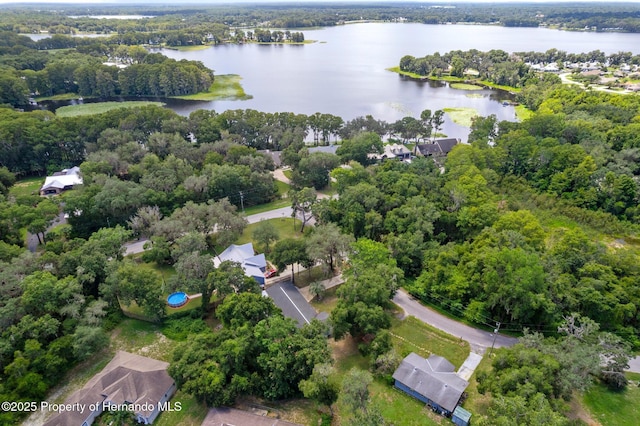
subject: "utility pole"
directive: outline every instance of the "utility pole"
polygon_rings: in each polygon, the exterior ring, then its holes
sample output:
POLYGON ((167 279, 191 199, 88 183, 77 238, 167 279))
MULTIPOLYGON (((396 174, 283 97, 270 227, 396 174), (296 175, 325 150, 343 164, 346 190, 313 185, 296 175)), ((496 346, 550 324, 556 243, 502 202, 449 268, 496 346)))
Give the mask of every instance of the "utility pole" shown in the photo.
POLYGON ((242 211, 243 213, 245 212, 244 207, 244 193, 243 191, 239 191, 241 202, 242 211))
POLYGON ((490 357, 494 348, 495 342, 500 329, 501 323, 499 322, 497 322, 497 327, 498 328, 494 329, 494 333, 492 345, 489 354, 490 357))

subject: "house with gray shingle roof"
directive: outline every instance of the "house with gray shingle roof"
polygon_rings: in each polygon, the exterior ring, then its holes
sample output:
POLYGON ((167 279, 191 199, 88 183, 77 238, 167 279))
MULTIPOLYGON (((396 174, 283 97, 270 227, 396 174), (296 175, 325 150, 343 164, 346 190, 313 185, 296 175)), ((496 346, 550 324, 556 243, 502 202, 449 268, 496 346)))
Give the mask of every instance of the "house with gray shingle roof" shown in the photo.
POLYGON ((405 357, 393 375, 395 382, 394 386, 413 397, 423 402, 440 414, 449 417, 453 413, 469 383, 457 375, 454 367, 447 359, 433 354, 427 359, 421 357, 414 352, 405 357))
POLYGON ((144 424, 151 424, 160 413, 162 407, 176 391, 175 381, 168 375, 167 370, 169 363, 121 351, 118 351, 112 360, 81 389, 73 394, 65 401, 65 405, 73 406, 75 409, 58 413, 45 422, 43 426, 89 426, 105 410, 116 409, 126 406, 133 411, 138 422, 144 424))

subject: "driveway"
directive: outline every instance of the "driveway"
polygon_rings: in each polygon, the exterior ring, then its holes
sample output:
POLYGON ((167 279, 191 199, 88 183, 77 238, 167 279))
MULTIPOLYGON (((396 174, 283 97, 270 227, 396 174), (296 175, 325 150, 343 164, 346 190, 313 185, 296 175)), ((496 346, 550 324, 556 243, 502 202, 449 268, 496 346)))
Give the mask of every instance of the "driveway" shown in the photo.
POLYGON ((425 323, 456 337, 469 342, 472 352, 483 354, 495 341, 494 347, 497 348, 507 346, 511 346, 517 343, 517 339, 499 334, 496 336, 492 333, 471 327, 449 318, 421 304, 401 288, 396 294, 393 301, 404 310, 405 314, 413 316, 425 323))

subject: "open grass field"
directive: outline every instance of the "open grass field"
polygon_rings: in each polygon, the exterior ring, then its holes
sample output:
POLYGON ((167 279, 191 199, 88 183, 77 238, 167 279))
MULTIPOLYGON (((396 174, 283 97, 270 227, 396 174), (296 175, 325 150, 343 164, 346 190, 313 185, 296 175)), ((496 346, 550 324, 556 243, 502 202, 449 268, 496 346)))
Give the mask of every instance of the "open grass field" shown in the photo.
POLYGON ((72 100, 77 99, 80 97, 78 94, 72 93, 63 93, 65 94, 60 94, 49 96, 40 96, 36 98, 36 101, 40 101, 51 100, 55 101, 64 100, 72 100))
POLYGON ((636 374, 627 373, 630 380, 630 385, 624 391, 618 392, 614 392, 610 390, 605 386, 601 384, 597 384, 584 394, 583 399, 583 403, 587 408, 593 419, 597 421, 603 426, 633 426, 638 425, 638 419, 640 419, 640 387, 638 386, 640 379, 640 375, 636 374))
POLYGON ((39 195, 40 188, 44 182, 44 177, 31 177, 19 180, 10 188, 9 193, 10 196, 19 197, 35 195, 39 195))
POLYGON ((472 108, 462 107, 457 108, 444 108, 443 111, 448 114, 452 121, 457 124, 467 127, 471 127, 472 122, 472 118, 478 115, 478 111, 472 108))
POLYGON ((127 101, 123 102, 103 102, 72 105, 61 107, 56 110, 56 115, 60 117, 73 117, 87 115, 92 115, 104 113, 111 110, 121 108, 129 108, 149 106, 150 105, 163 106, 164 104, 160 102, 140 101, 127 101))
MULTIPOLYGON (((279 218, 266 220, 267 223, 278 232, 279 239, 292 238, 300 238, 302 235, 299 231, 301 225, 301 221, 295 218, 295 224, 293 218, 289 217, 285 217, 283 218, 279 218)), ((253 241, 252 235, 259 223, 255 223, 247 226, 240 237, 236 242, 236 244, 245 244, 253 241)), ((260 250, 263 248, 256 248, 254 242, 254 248, 260 250)))
POLYGON ((240 83, 242 78, 238 75, 232 74, 226 75, 216 75, 213 83, 208 91, 184 96, 175 96, 174 98, 189 100, 207 101, 222 100, 245 100, 253 98, 245 93, 240 83))
POLYGON ((290 185, 279 180, 275 180, 275 184, 277 188, 279 197, 286 197, 288 192, 289 191, 291 187, 290 185))
MULTIPOLYGON (((445 419, 438 419, 425 409, 423 403, 393 388, 393 386, 380 378, 376 378, 369 387, 369 392, 374 404, 381 412, 388 424, 408 426, 426 426, 442 424, 440 420, 445 421, 445 419)), ((336 362, 335 367, 341 378, 351 369, 355 368, 368 371, 369 365, 369 358, 361 355, 358 351, 356 344, 352 338, 348 337, 342 340, 332 343, 334 358, 336 362)), ((349 418, 350 413, 346 406, 339 400, 334 411, 339 420, 339 424, 344 424, 345 420, 349 418)))
POLYGON ((481 90, 484 88, 482 87, 477 85, 465 83, 451 83, 450 86, 451 88, 459 90, 481 90))
POLYGON ((212 45, 202 44, 204 45, 200 45, 178 46, 167 46, 164 48, 172 50, 188 52, 191 51, 197 51, 209 49, 212 45))
POLYGON ((467 342, 449 335, 426 324, 413 317, 408 317, 403 320, 393 318, 391 331, 394 345, 401 356, 405 356, 412 352, 419 354, 420 356, 427 357, 431 354, 435 354, 444 357, 452 363, 456 368, 460 367, 471 351, 467 342))

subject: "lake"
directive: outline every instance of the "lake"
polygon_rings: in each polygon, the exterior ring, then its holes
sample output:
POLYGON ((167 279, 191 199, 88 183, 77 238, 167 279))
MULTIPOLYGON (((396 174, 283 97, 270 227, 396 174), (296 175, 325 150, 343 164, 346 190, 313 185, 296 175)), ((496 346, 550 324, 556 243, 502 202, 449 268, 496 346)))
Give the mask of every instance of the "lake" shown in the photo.
MULTIPOLYGON (((359 23, 313 30, 304 30, 305 38, 317 43, 301 45, 221 45, 202 50, 188 51, 160 49, 163 54, 174 59, 200 60, 217 74, 238 74, 243 77, 242 84, 247 94, 252 95, 253 99, 242 101, 217 101, 171 107, 183 116, 198 108, 213 109, 220 112, 228 109, 254 109, 267 112, 289 111, 307 114, 318 112, 338 115, 347 120, 368 114, 391 123, 407 115, 418 117, 421 111, 428 108, 433 110, 452 107, 468 107, 476 109, 483 117, 494 113, 501 120, 515 120, 515 114, 512 106, 503 106, 501 101, 508 98, 508 93, 494 90, 466 91, 452 89, 445 83, 416 81, 402 77, 385 69, 398 65, 400 58, 405 55, 422 56, 436 52, 475 49, 481 50, 500 49, 510 52, 519 51, 545 51, 552 48, 574 53, 587 52, 598 49, 608 54, 623 50, 640 53, 640 34, 569 32, 538 28, 510 28, 494 26, 401 24, 391 23, 359 23)), ((448 118, 442 131, 450 137, 466 138, 469 130, 452 122, 448 118)))

